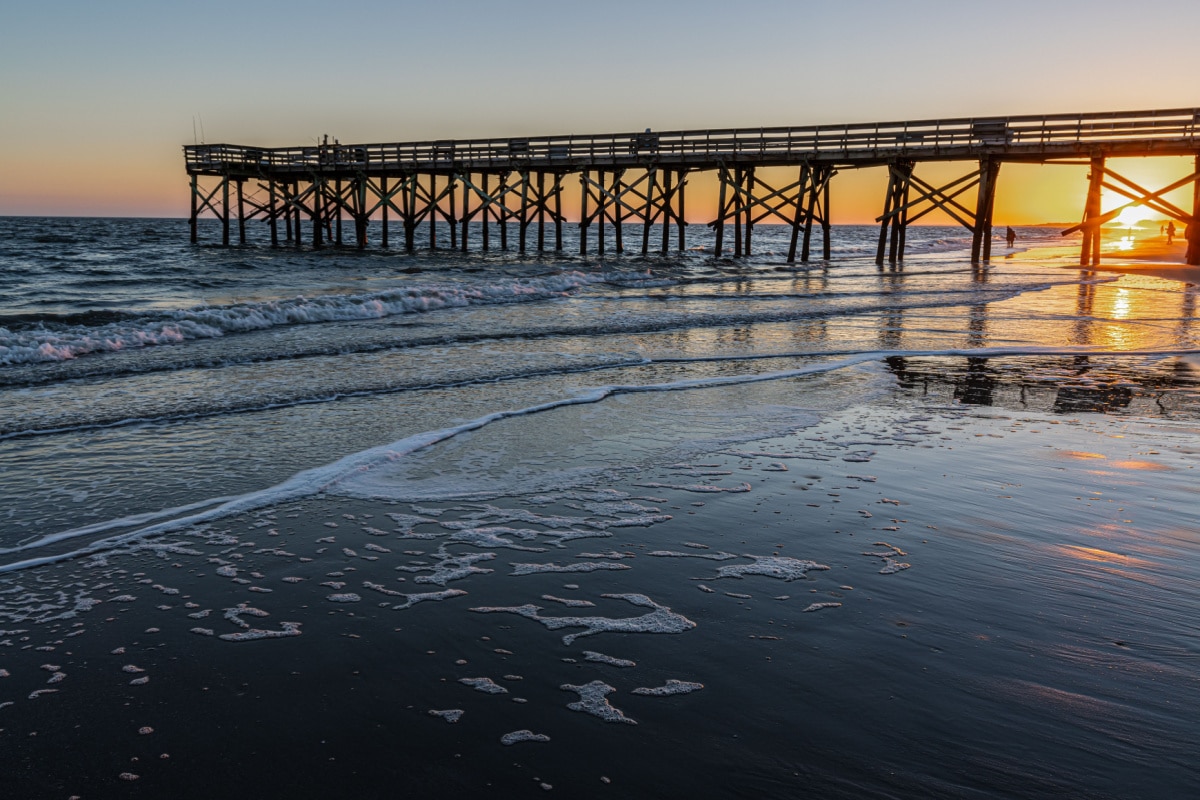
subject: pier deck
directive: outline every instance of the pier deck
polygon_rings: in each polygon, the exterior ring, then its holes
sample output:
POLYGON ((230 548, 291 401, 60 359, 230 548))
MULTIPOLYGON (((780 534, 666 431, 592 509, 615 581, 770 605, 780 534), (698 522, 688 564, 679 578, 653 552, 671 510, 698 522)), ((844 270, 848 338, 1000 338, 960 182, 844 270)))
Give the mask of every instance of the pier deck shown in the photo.
POLYGON ((287 240, 299 243, 301 218, 310 223, 313 246, 340 240, 343 217, 355 222, 357 245, 366 247, 367 219, 394 213, 404 224, 406 248, 414 248, 416 226, 429 222, 432 231, 438 219, 450 226, 453 247, 467 248, 468 222, 484 222, 482 246, 488 248, 487 223, 499 222, 503 248, 507 246, 507 223, 516 223, 522 252, 530 224, 538 222, 539 249, 544 249, 547 218, 555 225, 557 250, 561 248, 563 178, 577 173, 581 187, 581 252, 587 253, 587 229, 596 224, 598 252, 604 252, 604 223, 613 225, 618 250, 624 250, 620 229, 631 221, 645 226, 641 251, 647 252, 650 226, 664 225, 663 250, 672 224, 678 229, 678 247, 684 247, 684 189, 689 173, 716 171, 719 181, 716 251, 722 252, 725 224, 734 223, 734 257, 750 253, 753 225, 766 220, 782 221, 794 229, 789 261, 796 260, 798 238, 803 237, 801 260, 808 260, 814 223, 822 229, 824 258, 829 258, 828 186, 835 172, 845 169, 887 165, 890 177, 882 214, 878 263, 903 259, 905 227, 937 207, 973 232, 973 261, 989 258, 992 206, 999 169, 1003 162, 1089 164, 1092 168, 1083 220, 1085 264, 1098 260, 1099 226, 1117 214, 1100 214, 1099 191, 1107 189, 1189 226, 1188 263, 1200 263, 1200 233, 1192 222, 1200 207, 1200 108, 1147 111, 974 118, 814 126, 602 134, 364 144, 325 143, 300 147, 261 148, 230 144, 185 145, 186 170, 191 177, 193 241, 198 215, 208 209, 224 222, 224 244, 229 244, 230 218, 236 218, 243 241, 245 219, 265 218, 277 245, 279 222, 285 222, 287 240), (1131 156, 1194 156, 1197 161, 1193 174, 1160 191, 1149 192, 1105 167, 1106 158, 1131 156), (937 188, 912 174, 920 162, 966 161, 973 169, 959 179, 937 188), (775 188, 755 177, 756 168, 793 167, 797 179, 775 188), (1196 201, 1190 213, 1162 200, 1161 195, 1192 182, 1196 201), (216 188, 204 189, 200 178, 217 178, 216 188), (231 184, 237 190, 236 208, 228 195, 231 184), (248 180, 258 198, 246 198, 248 180))

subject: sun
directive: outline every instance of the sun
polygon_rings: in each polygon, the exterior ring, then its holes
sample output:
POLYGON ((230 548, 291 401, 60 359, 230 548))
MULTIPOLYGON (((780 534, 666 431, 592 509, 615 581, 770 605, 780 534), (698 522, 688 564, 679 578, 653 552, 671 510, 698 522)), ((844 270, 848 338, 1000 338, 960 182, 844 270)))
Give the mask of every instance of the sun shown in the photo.
POLYGON ((1113 221, 1123 227, 1133 227, 1141 222, 1151 218, 1152 214, 1146 209, 1139 206, 1132 205, 1124 208, 1121 212, 1113 221))

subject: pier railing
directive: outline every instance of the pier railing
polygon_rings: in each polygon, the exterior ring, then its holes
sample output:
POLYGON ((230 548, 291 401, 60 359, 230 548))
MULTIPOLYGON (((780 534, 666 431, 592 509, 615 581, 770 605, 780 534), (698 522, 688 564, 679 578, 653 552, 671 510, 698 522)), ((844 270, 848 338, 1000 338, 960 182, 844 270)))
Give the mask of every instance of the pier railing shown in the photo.
POLYGON ((366 144, 322 144, 298 147, 264 148, 228 144, 190 145, 184 148, 188 172, 216 175, 227 171, 271 173, 302 172, 383 171, 413 169, 501 169, 524 163, 546 168, 572 169, 590 164, 631 165, 653 161, 685 164, 722 162, 791 163, 805 159, 857 162, 904 154, 925 158, 979 152, 1015 155, 1049 153, 1086 155, 1095 146, 1143 146, 1149 149, 1169 143, 1191 148, 1200 145, 1200 108, 1155 111, 999 117, 787 127, 552 136, 366 144))

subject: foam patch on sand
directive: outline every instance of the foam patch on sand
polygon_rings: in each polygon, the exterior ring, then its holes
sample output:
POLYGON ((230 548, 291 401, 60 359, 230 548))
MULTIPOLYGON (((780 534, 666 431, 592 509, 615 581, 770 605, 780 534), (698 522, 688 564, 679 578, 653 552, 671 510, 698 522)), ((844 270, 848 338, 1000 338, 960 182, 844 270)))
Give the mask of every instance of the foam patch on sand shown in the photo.
POLYGON ((741 578, 748 575, 760 575, 786 581, 791 581, 806 577, 807 572, 829 570, 830 567, 811 561, 778 556, 744 556, 754 559, 754 563, 720 567, 716 578, 741 578))
POLYGON ((468 595, 466 591, 454 589, 448 589, 443 591, 437 592, 406 594, 401 593, 406 599, 404 603, 399 604, 392 606, 393 609, 400 610, 406 609, 423 602, 440 602, 451 598, 468 595))
POLYGON ((454 709, 438 710, 430 709, 427 713, 431 716, 437 717, 442 719, 448 723, 456 723, 461 719, 465 712, 461 709, 454 709))
POLYGON ((479 677, 477 678, 460 678, 459 682, 481 692, 491 694, 507 694, 508 690, 504 687, 497 684, 491 679, 486 677, 479 677))
POLYGON ((594 607, 595 603, 591 601, 585 600, 562 598, 553 595, 545 594, 541 599, 558 603, 568 607, 577 608, 590 607, 594 607))
POLYGON ((741 493, 750 492, 752 487, 749 483, 744 482, 732 487, 723 487, 702 484, 682 485, 659 483, 637 483, 636 486, 647 488, 661 488, 698 493, 741 493))
POLYGON ((522 742, 546 742, 550 741, 550 737, 543 734, 537 734, 527 729, 523 729, 504 734, 501 738, 501 743, 508 746, 522 742))
POLYGON ((447 582, 463 579, 471 575, 490 573, 494 570, 475 567, 475 563, 494 559, 496 555, 490 552, 480 553, 471 553, 452 557, 443 548, 433 555, 439 562, 432 566, 398 566, 396 570, 408 572, 428 572, 432 574, 419 575, 413 580, 417 583, 432 584, 444 587, 447 582))
POLYGON ((551 630, 559 630, 565 628, 586 628, 583 632, 563 636, 563 644, 570 645, 579 637, 608 632, 641 633, 659 633, 668 634, 681 633, 696 627, 696 623, 641 594, 603 594, 604 598, 624 600, 636 606, 653 608, 653 612, 637 617, 628 618, 590 617, 548 617, 539 615, 542 608, 531 604, 513 607, 477 607, 470 610, 481 613, 511 613, 535 620, 551 630))
POLYGON ((585 562, 561 565, 552 562, 543 564, 531 563, 514 563, 510 565, 515 569, 510 575, 517 576, 528 575, 538 573, 583 573, 601 570, 627 570, 631 568, 627 565, 608 562, 585 562))
POLYGON ((672 551, 659 550, 647 553, 648 556, 679 558, 697 558, 701 559, 721 561, 738 558, 738 555, 724 552, 710 553, 692 553, 672 551))
POLYGON ((627 668, 636 666, 636 662, 626 659, 617 658, 593 651, 584 651, 584 657, 586 661, 604 664, 617 667, 627 668))
POLYGON ((649 688, 636 688, 632 690, 632 694, 648 696, 670 696, 690 693, 704 689, 704 684, 673 679, 667 679, 664 686, 649 688))
POLYGON ((811 604, 802 610, 802 613, 811 612, 827 609, 841 607, 843 603, 837 602, 817 602, 811 604))
POLYGON ((615 688, 599 680, 595 680, 587 684, 581 685, 564 684, 559 687, 563 690, 576 692, 581 700, 566 705, 570 710, 582 712, 598 717, 606 722, 632 724, 637 724, 636 721, 626 716, 622 711, 611 705, 607 699, 607 695, 616 692, 615 688))

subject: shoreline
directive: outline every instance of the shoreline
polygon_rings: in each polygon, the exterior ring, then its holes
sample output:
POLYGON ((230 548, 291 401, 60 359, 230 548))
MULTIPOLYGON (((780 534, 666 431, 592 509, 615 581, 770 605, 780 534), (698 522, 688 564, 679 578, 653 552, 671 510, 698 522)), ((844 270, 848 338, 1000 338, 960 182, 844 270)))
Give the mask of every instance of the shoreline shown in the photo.
MULTIPOLYGON (((1194 285, 1200 285, 1200 266, 1185 264, 1187 242, 1180 236, 1169 246, 1161 236, 1151 235, 1140 239, 1123 237, 1106 231, 1101 244, 1101 262, 1093 270, 1154 277, 1194 285)), ((1037 260, 1078 260, 1080 248, 1076 241, 1062 246, 1032 247, 1025 251, 1009 254, 1004 257, 1037 260)), ((1063 267, 1074 269, 1088 269, 1074 263, 1063 267)))

